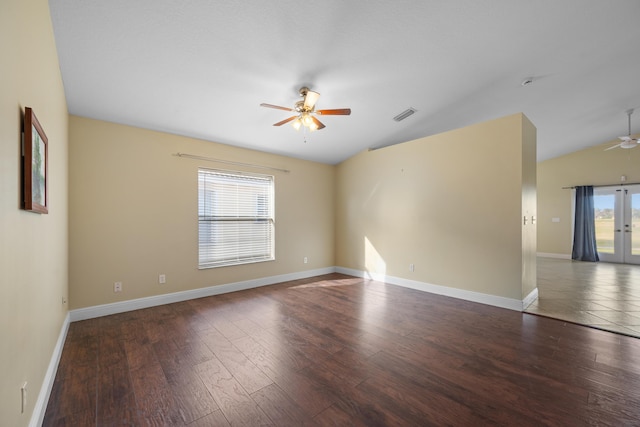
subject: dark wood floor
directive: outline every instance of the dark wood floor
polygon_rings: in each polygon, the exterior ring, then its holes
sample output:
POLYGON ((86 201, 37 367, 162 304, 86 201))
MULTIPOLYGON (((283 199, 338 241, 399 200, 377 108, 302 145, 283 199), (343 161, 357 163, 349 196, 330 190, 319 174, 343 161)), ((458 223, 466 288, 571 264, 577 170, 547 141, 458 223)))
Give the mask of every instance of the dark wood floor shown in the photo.
POLYGON ((164 426, 273 425, 277 426, 326 425, 382 426, 577 425, 640 425, 640 339, 620 335, 547 318, 467 302, 338 274, 324 276, 120 314, 71 324, 45 418, 44 426, 164 426))

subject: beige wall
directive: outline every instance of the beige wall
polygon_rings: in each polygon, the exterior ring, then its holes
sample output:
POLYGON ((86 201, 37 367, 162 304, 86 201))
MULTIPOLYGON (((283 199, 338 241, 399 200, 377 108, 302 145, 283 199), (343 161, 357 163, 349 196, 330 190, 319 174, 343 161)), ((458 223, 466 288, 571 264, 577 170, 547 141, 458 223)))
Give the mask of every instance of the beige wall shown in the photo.
POLYGON ((28 424, 67 311, 61 300, 67 297, 67 123, 68 117, 50 19, 47 0, 3 0, 0 9, 0 204, 0 353, 0 425, 21 426, 28 424), (20 144, 23 113, 26 106, 33 108, 48 138, 49 144, 49 215, 42 215, 21 211, 20 144), (28 392, 26 412, 22 415, 20 388, 26 380, 28 392))
POLYGON ((162 133, 72 116, 70 122, 70 308, 80 308, 138 298, 333 266, 334 231, 334 166, 305 161, 162 133), (176 157, 171 154, 178 152, 287 169, 290 173, 266 172, 275 176, 276 261, 198 271, 197 234, 197 167, 265 172, 260 170, 176 157), (123 281, 123 293, 113 293, 114 281, 123 281), (158 276, 166 273, 167 284, 158 285, 158 276), (308 264, 303 264, 303 256, 308 256, 308 264))
POLYGON ((640 149, 622 149, 604 150, 617 142, 611 141, 600 145, 538 163, 538 213, 539 217, 538 234, 538 252, 543 253, 570 256, 572 249, 572 191, 561 187, 570 187, 580 185, 612 185, 619 184, 621 175, 626 175, 628 183, 640 183, 640 149), (552 222, 552 218, 559 218, 561 222, 552 222))
POLYGON ((337 170, 336 213, 336 262, 338 266, 438 285, 520 300, 526 295, 525 290, 535 287, 535 251, 535 227, 528 225, 530 232, 523 229, 521 216, 535 214, 535 129, 522 114, 507 117, 374 151, 360 153, 339 165, 337 170), (415 264, 415 272, 409 272, 409 264, 415 264))

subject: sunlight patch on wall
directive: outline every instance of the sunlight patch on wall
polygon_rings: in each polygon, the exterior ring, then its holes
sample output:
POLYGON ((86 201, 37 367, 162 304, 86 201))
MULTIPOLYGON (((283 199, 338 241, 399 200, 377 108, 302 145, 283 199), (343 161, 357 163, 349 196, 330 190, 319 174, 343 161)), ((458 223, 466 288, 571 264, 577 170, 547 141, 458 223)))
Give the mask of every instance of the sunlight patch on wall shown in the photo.
POLYGON ((386 263, 369 239, 365 235, 364 239, 365 257, 365 270, 369 277, 375 280, 380 280, 380 277, 386 275, 386 263))

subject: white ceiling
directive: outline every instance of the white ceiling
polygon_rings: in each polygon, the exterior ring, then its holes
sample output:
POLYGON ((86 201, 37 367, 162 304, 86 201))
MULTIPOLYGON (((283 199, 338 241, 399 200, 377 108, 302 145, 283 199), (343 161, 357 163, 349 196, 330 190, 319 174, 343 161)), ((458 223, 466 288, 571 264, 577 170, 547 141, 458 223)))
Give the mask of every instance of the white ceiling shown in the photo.
POLYGON ((627 133, 626 109, 639 108, 632 118, 632 134, 640 131, 640 0, 430 0, 327 0, 323 1, 205 0, 49 0, 58 53, 69 110, 71 114, 161 131, 332 164, 337 163, 364 149, 394 144, 519 112, 525 113, 538 129, 538 160, 543 160, 612 140, 627 133), (290 116, 289 112, 259 107, 263 102, 290 107, 299 99, 298 88, 305 85, 321 94, 316 108, 352 108, 351 116, 320 116, 326 128, 305 136, 288 125, 273 127, 275 123, 290 116), (411 106, 418 112, 400 123, 391 119, 411 106), (533 84, 522 86, 521 81, 533 76, 533 84))

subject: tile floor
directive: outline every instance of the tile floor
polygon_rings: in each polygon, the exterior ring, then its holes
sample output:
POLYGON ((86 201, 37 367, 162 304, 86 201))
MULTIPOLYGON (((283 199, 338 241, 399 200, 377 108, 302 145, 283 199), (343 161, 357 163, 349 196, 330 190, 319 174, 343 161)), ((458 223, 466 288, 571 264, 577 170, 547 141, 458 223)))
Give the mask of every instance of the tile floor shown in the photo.
POLYGON ((537 266, 538 298, 524 311, 532 313, 633 336, 640 337, 640 265, 583 262, 539 257, 537 266))

